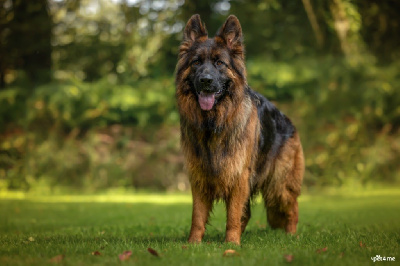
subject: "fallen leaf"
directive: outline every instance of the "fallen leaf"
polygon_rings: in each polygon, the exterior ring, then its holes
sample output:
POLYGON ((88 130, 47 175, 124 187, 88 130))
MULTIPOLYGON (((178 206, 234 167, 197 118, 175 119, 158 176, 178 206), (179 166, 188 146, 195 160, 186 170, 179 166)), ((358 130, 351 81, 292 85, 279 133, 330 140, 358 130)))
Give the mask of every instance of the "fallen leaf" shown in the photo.
POLYGON ((266 224, 259 223, 261 222, 258 220, 257 219, 256 224, 258 227, 258 228, 263 229, 267 228, 266 227, 266 224))
POLYGON ((159 257, 159 255, 157 251, 149 247, 147 250, 148 252, 154 256, 159 257))
POLYGON ((30 237, 27 239, 31 242, 34 242, 36 240, 32 237, 30 237))
POLYGON ((187 249, 188 247, 186 245, 182 245, 182 249, 187 249))
POLYGON ((323 247, 325 248, 319 249, 318 248, 317 253, 327 252, 326 251, 328 250, 328 247, 323 247))
POLYGON ((125 251, 121 254, 119 254, 119 258, 121 261, 125 261, 129 259, 129 258, 132 254, 132 251, 125 251))
POLYGON ((362 243, 362 241, 360 241, 359 244, 360 247, 366 247, 365 243, 362 243))
POLYGON ((290 254, 286 254, 285 256, 284 254, 284 257, 287 263, 288 262, 292 262, 294 257, 294 256, 290 254))
POLYGON ((92 251, 92 255, 96 256, 100 256, 102 254, 98 251, 94 251, 93 253, 92 251))
POLYGON ((226 250, 225 250, 223 254, 223 256, 228 257, 235 256, 239 256, 239 253, 234 250, 230 249, 226 250))
POLYGON ((50 259, 50 262, 54 263, 58 263, 62 262, 65 257, 65 255, 58 255, 50 259))

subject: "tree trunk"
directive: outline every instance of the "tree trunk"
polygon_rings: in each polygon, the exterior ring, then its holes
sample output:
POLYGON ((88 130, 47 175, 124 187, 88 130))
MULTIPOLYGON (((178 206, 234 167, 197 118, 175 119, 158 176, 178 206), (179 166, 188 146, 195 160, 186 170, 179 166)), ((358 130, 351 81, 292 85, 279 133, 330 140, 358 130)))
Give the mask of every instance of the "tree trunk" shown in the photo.
POLYGON ((14 14, 14 18, 10 23, 10 28, 11 32, 10 39, 10 45, 14 51, 12 60, 17 68, 24 70, 28 78, 33 84, 49 82, 51 79, 51 55, 52 49, 51 45, 52 29, 52 20, 49 14, 47 0, 26 1, 22 0, 12 0, 14 14))
POLYGON ((320 29, 316 16, 311 3, 310 0, 302 0, 303 4, 304 7, 311 25, 317 42, 318 48, 322 48, 323 44, 323 35, 320 29))

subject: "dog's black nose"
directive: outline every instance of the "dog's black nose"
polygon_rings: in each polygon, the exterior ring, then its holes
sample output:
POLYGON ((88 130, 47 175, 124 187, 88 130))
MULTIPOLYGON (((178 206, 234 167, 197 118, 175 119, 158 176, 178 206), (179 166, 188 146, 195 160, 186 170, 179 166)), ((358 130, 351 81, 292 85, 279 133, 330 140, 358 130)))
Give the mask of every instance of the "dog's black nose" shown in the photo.
POLYGON ((200 78, 200 82, 202 85, 206 85, 207 86, 211 84, 213 80, 211 76, 211 75, 208 74, 200 78))

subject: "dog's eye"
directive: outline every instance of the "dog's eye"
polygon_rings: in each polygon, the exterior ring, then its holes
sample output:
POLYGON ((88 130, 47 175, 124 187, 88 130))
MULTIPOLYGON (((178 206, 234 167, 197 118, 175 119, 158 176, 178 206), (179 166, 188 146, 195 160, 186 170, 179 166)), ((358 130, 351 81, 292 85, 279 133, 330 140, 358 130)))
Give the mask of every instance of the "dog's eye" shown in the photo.
POLYGON ((201 65, 200 64, 200 61, 198 60, 194 60, 192 63, 192 65, 197 66, 201 65))
POLYGON ((217 60, 216 63, 217 66, 221 66, 225 64, 220 60, 217 60))

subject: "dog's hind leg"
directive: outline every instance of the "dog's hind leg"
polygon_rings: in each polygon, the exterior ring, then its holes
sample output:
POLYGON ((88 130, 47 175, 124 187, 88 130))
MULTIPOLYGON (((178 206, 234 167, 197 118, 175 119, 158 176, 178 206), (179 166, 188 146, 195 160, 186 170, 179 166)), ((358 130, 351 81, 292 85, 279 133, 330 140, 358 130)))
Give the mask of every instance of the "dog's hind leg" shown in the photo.
POLYGON ((288 233, 294 234, 296 231, 299 212, 297 198, 300 194, 301 186, 304 170, 304 161, 302 148, 297 133, 285 143, 276 159, 272 175, 268 183, 264 187, 262 191, 265 204, 267 211, 267 218, 268 222, 272 228, 279 228, 283 229, 288 233))
POLYGON ((292 200, 294 201, 287 203, 287 208, 284 210, 281 209, 280 206, 267 206, 267 219, 270 226, 274 229, 284 229, 288 233, 294 234, 297 230, 298 216, 298 203, 296 199, 292 200))

